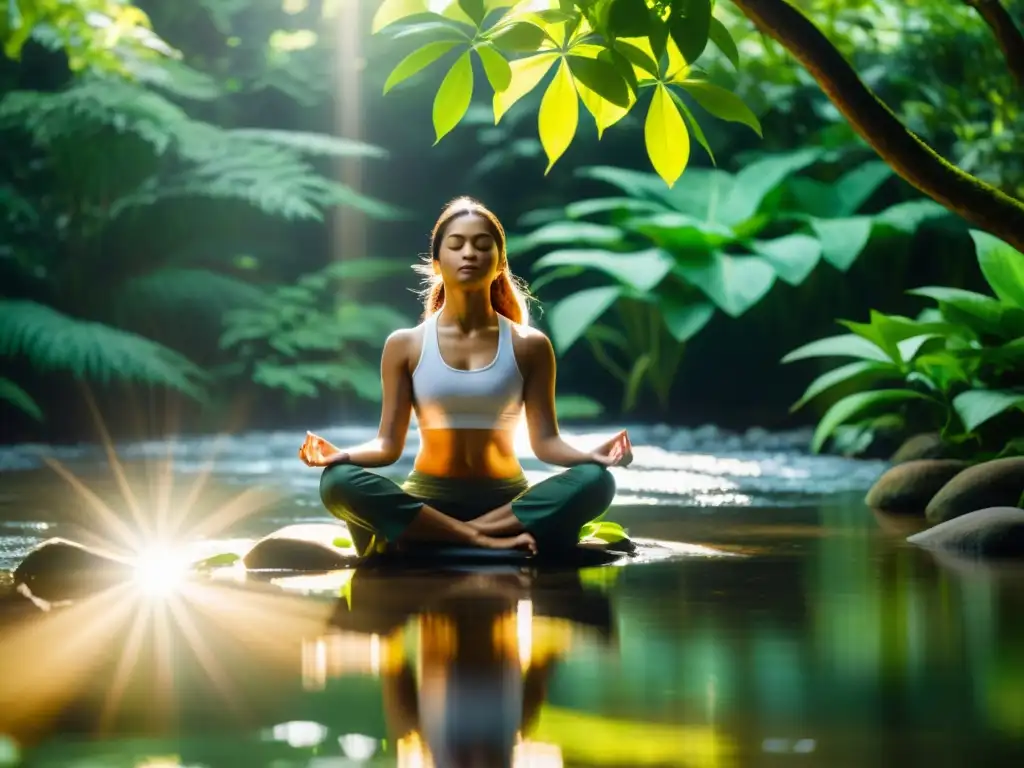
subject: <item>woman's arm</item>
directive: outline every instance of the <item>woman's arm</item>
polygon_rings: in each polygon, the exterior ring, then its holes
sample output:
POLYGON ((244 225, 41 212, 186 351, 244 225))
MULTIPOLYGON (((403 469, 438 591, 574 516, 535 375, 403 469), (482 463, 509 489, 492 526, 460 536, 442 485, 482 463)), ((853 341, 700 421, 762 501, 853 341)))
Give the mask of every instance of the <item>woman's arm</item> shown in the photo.
POLYGON ((549 340, 543 333, 532 329, 524 339, 525 363, 525 381, 524 386, 525 408, 531 447, 537 459, 548 464, 565 467, 595 462, 594 454, 580 451, 567 444, 560 436, 555 409, 556 362, 553 348, 549 340))
POLYGON ((331 460, 369 468, 390 465, 398 461, 403 452, 411 418, 412 398, 408 362, 412 330, 399 330, 390 335, 384 345, 381 364, 382 397, 380 421, 377 438, 340 452, 344 455, 331 460))

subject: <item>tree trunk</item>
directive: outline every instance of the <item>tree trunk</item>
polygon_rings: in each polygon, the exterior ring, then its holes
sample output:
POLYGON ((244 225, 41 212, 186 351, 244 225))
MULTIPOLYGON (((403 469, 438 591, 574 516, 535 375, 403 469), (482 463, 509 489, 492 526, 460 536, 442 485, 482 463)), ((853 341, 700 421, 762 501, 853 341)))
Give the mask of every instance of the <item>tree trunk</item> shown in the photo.
POLYGON ((939 155, 905 126, 899 119, 864 83, 838 50, 805 15, 785 0, 733 0, 734 4, 766 34, 778 42, 803 65, 850 124, 895 172, 913 186, 975 226, 993 234, 1024 253, 1024 204, 954 166, 939 155))
POLYGON ((967 4, 973 7, 991 29, 1007 63, 1008 68, 1019 86, 1024 89, 1024 36, 1011 15, 999 0, 964 0, 967 4))

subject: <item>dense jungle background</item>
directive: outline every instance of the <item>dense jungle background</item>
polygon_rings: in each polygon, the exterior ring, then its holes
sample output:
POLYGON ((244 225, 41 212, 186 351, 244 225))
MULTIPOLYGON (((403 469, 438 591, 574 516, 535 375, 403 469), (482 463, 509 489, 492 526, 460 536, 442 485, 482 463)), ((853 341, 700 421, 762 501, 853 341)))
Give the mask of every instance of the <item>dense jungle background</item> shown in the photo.
MULTIPOLYGON (((757 117, 762 136, 739 121, 702 119, 704 149, 695 140, 687 170, 671 189, 654 173, 644 147, 643 114, 634 112, 599 136, 582 107, 577 139, 550 172, 537 132, 537 111, 545 89, 534 89, 495 126, 488 89, 477 88, 465 120, 435 146, 430 106, 445 70, 428 67, 382 95, 389 74, 411 48, 401 35, 369 34, 378 0, 182 0, 172 3, 140 0, 155 33, 183 56, 134 60, 123 74, 97 73, 65 52, 58 27, 38 29, 17 54, 0 59, 0 404, 4 442, 74 440, 93 435, 84 382, 115 434, 168 429, 193 431, 376 422, 379 350, 389 331, 418 321, 415 262, 426 251, 430 227, 445 201, 461 193, 479 197, 501 216, 509 233, 512 269, 531 282, 540 304, 532 320, 551 333, 561 360, 562 418, 771 429, 816 424, 836 401, 888 376, 937 396, 948 408, 919 418, 918 431, 962 419, 951 440, 1002 412, 1001 432, 1015 429, 1021 308, 979 264, 992 243, 979 243, 962 220, 903 181, 858 137, 807 72, 729 3, 718 2, 715 13, 736 41, 739 66, 710 46, 699 62, 708 79, 737 93, 757 117), (836 370, 833 357, 790 353, 816 340, 848 333, 837 321, 866 322, 884 316, 948 324, 934 333, 904 333, 896 341, 926 337, 899 360, 851 354, 860 369, 836 370), (981 347, 1003 349, 994 369, 965 371, 948 347, 957 321, 981 347), (956 394, 999 387, 1004 399, 985 420, 949 405, 956 394), (678 254, 680 282, 667 289, 657 265, 613 260, 651 249, 678 254), (951 288, 991 297, 1005 312, 984 328, 951 288), (801 408, 793 408, 817 376, 832 372, 801 408)), ((797 3, 900 119, 950 162, 1018 199, 1024 194, 1022 91, 989 25, 970 3, 927 0, 803 0, 797 3)), ((918 416, 899 410, 873 416, 831 447, 853 453, 867 450, 879 431, 918 416)), ((1012 17, 1020 19, 1022 2, 1003 2, 1012 17)))

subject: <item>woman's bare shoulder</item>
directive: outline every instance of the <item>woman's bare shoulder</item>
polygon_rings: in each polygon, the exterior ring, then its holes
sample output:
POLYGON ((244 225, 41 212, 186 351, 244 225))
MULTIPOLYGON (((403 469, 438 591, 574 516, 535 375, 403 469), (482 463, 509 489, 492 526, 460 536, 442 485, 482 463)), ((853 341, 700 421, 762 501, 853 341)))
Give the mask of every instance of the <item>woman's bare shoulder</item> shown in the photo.
POLYGON ((383 354, 385 358, 389 358, 396 361, 400 360, 408 365, 419 358, 422 345, 424 323, 412 327, 396 329, 387 337, 384 345, 383 354))
POLYGON ((547 335, 539 329, 525 324, 512 323, 513 346, 516 352, 517 359, 529 365, 534 361, 547 359, 553 357, 553 347, 547 335))

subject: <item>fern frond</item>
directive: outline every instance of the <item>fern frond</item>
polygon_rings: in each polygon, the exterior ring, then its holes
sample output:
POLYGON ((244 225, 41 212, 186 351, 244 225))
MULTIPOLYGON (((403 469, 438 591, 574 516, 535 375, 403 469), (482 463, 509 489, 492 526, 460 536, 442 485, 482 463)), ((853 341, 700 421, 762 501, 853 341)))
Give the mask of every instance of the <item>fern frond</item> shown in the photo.
POLYGON ((153 204, 162 200, 193 197, 246 202, 264 213, 292 220, 323 220, 322 211, 336 205, 348 205, 377 218, 394 219, 405 213, 395 207, 355 191, 322 176, 293 152, 263 144, 243 142, 223 143, 220 137, 211 137, 210 141, 187 146, 194 165, 167 178, 151 178, 132 193, 116 201, 111 207, 111 216, 116 216, 129 209, 153 204))
POLYGON ((9 403, 37 421, 44 421, 44 416, 42 410, 30 395, 12 381, 0 376, 0 401, 9 403))
POLYGON ((193 69, 182 61, 170 58, 154 59, 149 58, 126 63, 129 74, 137 83, 158 89, 169 95, 199 101, 210 101, 222 96, 224 91, 215 79, 203 72, 193 69))
POLYGON ((172 312, 195 312, 214 311, 218 319, 224 310, 259 304, 265 297, 264 292, 258 287, 234 277, 205 269, 167 268, 127 280, 119 286, 115 301, 119 311, 131 316, 148 315, 172 312))
POLYGON ((0 99, 0 128, 26 130, 38 146, 49 146, 64 139, 80 142, 101 131, 113 130, 119 133, 133 134, 148 144, 160 155, 172 145, 179 129, 190 120, 182 109, 158 94, 130 82, 112 78, 91 78, 77 82, 74 86, 58 92, 12 91, 0 99))
POLYGON ((198 399, 203 396, 197 381, 203 378, 203 372, 186 358, 174 351, 147 338, 99 323, 76 319, 36 302, 17 300, 0 300, 0 356, 26 356, 33 366, 42 371, 64 370, 77 377, 105 384, 118 379, 167 387, 198 399))
POLYGON ((316 133, 265 129, 235 129, 226 132, 231 138, 291 149, 305 155, 341 157, 369 157, 381 159, 389 157, 389 152, 385 149, 360 141, 316 133))

